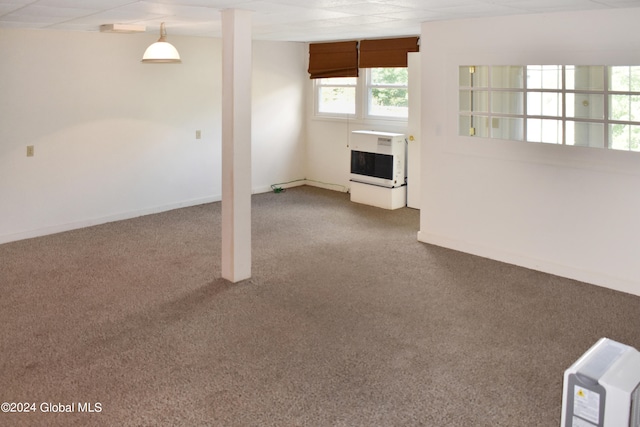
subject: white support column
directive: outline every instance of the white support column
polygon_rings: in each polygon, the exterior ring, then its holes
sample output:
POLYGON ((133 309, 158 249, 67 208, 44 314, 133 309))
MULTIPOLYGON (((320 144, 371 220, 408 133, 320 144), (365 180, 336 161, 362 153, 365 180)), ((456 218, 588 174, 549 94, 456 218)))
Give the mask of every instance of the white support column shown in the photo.
POLYGON ((222 146, 222 277, 234 283, 251 277, 251 94, 252 56, 251 11, 230 9, 222 11, 222 146))

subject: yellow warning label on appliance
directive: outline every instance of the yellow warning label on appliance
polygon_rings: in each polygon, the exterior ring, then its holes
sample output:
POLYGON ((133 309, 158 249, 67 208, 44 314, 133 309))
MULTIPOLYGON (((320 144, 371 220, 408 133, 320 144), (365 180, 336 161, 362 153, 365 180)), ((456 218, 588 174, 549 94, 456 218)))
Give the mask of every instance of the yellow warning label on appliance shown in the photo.
POLYGON ((574 388, 574 402, 573 415, 594 423, 595 425, 599 424, 600 418, 600 394, 576 385, 574 388))

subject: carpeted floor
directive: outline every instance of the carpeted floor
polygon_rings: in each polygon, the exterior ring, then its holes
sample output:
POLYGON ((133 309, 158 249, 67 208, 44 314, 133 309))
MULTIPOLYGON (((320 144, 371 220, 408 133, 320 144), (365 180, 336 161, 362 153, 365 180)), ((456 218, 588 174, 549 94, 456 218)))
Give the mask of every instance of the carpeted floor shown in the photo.
POLYGON ((279 194, 253 196, 253 278, 233 286, 220 278, 220 203, 209 204, 38 238, 0 245, 0 402, 33 402, 32 413, 0 413, 0 425, 85 426, 420 426, 559 426, 563 371, 603 335, 640 349, 640 298, 418 242, 419 212, 408 208, 392 211, 351 203, 348 194, 301 186, 279 194), (42 412, 71 408, 72 413, 42 412))

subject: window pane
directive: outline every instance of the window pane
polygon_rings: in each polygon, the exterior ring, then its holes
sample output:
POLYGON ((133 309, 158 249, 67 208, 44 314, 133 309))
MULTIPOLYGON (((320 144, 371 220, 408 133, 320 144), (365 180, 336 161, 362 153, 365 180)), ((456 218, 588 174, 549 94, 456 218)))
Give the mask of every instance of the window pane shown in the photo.
POLYGON ((560 120, 538 119, 527 119, 527 141, 536 142, 540 142, 558 144, 562 144, 562 125, 560 120))
POLYGON ((479 87, 483 88, 489 86, 489 66, 475 66, 475 72, 472 77, 473 81, 473 87, 479 87))
POLYGON ((491 69, 492 76, 491 77, 491 87, 496 88, 514 89, 523 88, 524 83, 523 79, 524 67, 520 66, 493 66, 491 69))
POLYGON ((459 108, 460 111, 489 112, 489 98, 488 91, 478 91, 462 90, 460 91, 459 108))
POLYGON ((636 92, 640 92, 640 66, 615 66, 609 68, 610 72, 610 90, 615 91, 636 92))
POLYGON ((640 126, 617 124, 609 125, 609 132, 610 148, 620 150, 640 151, 640 126))
POLYGON ((459 118, 459 135, 462 136, 470 136, 471 120, 471 116, 467 115, 460 115, 459 118))
POLYGON ((527 68, 527 87, 530 89, 560 89, 562 86, 562 66, 558 65, 529 65, 527 68))
POLYGON ((485 116, 478 116, 461 115, 459 118, 459 136, 470 136, 489 137, 489 118, 485 116))
POLYGON ((491 110, 493 113, 506 114, 523 114, 524 96, 523 92, 492 92, 491 103, 491 110))
POLYGON ((460 66, 459 69, 459 86, 462 87, 471 87, 471 74, 469 71, 469 66, 460 66))
POLYGON ((475 66, 475 72, 472 77, 473 81, 473 87, 480 87, 484 88, 489 86, 489 66, 475 66))
POLYGON ((604 123, 591 123, 567 121, 566 126, 566 144, 569 145, 591 147, 604 148, 604 123))
POLYGON ((325 113, 350 114, 355 114, 355 94, 356 92, 355 87, 333 87, 327 86, 325 87, 320 87, 318 93, 318 113, 325 113))
POLYGON ((562 112, 561 97, 559 93, 547 92, 528 92, 527 97, 527 115, 548 116, 560 116, 562 112))
POLYGON ((405 67, 385 67, 383 68, 373 68, 367 69, 367 83, 368 87, 367 92, 368 100, 366 115, 371 116, 398 118, 408 118, 408 69, 405 67))
POLYGON ((604 119, 604 95, 596 94, 566 93, 566 117, 593 119, 604 119))
POLYGON ((472 74, 470 70, 470 66, 460 66, 459 69, 459 82, 460 86, 467 87, 488 87, 489 79, 488 80, 489 72, 489 66, 475 66, 472 74))
POLYGON ((491 135, 493 138, 514 140, 523 140, 524 132, 524 123, 522 118, 493 117, 491 120, 491 135))
POLYGON ((357 77, 343 77, 341 78, 326 78, 316 79, 317 84, 327 86, 336 86, 347 85, 356 86, 357 82, 357 77))
POLYGON ((472 100, 472 96, 471 95, 472 91, 468 90, 460 90, 459 93, 459 111, 462 112, 470 112, 472 111, 471 104, 472 100))
POLYGON ((401 68, 374 68, 370 69, 371 83, 373 85, 391 85, 408 86, 408 69, 405 67, 401 68))
POLYGON ((604 66, 566 66, 565 69, 566 88, 570 90, 587 90, 600 91, 604 90, 604 66))
POLYGON ((610 95, 609 118, 612 120, 635 121, 640 121, 640 95, 610 95))
POLYGON ((369 103, 369 115, 396 117, 408 117, 408 90, 405 88, 372 88, 370 92, 369 103))
POLYGON ((472 127, 475 128, 475 136, 487 138, 490 136, 489 127, 489 118, 485 116, 472 116, 472 127))

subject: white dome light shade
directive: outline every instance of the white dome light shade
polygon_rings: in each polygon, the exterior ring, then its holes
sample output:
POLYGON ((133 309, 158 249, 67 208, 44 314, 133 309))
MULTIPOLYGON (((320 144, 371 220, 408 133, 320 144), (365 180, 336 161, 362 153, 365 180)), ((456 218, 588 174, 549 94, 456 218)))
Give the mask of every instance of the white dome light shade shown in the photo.
POLYGON ((158 41, 149 46, 144 53, 142 62, 157 63, 180 63, 181 61, 179 54, 176 48, 168 42, 158 41))
POLYGON ((148 47, 144 53, 142 61, 144 63, 181 63, 181 59, 177 50, 174 46, 166 41, 166 32, 164 28, 164 23, 162 23, 160 29, 160 36, 159 40, 148 47))

